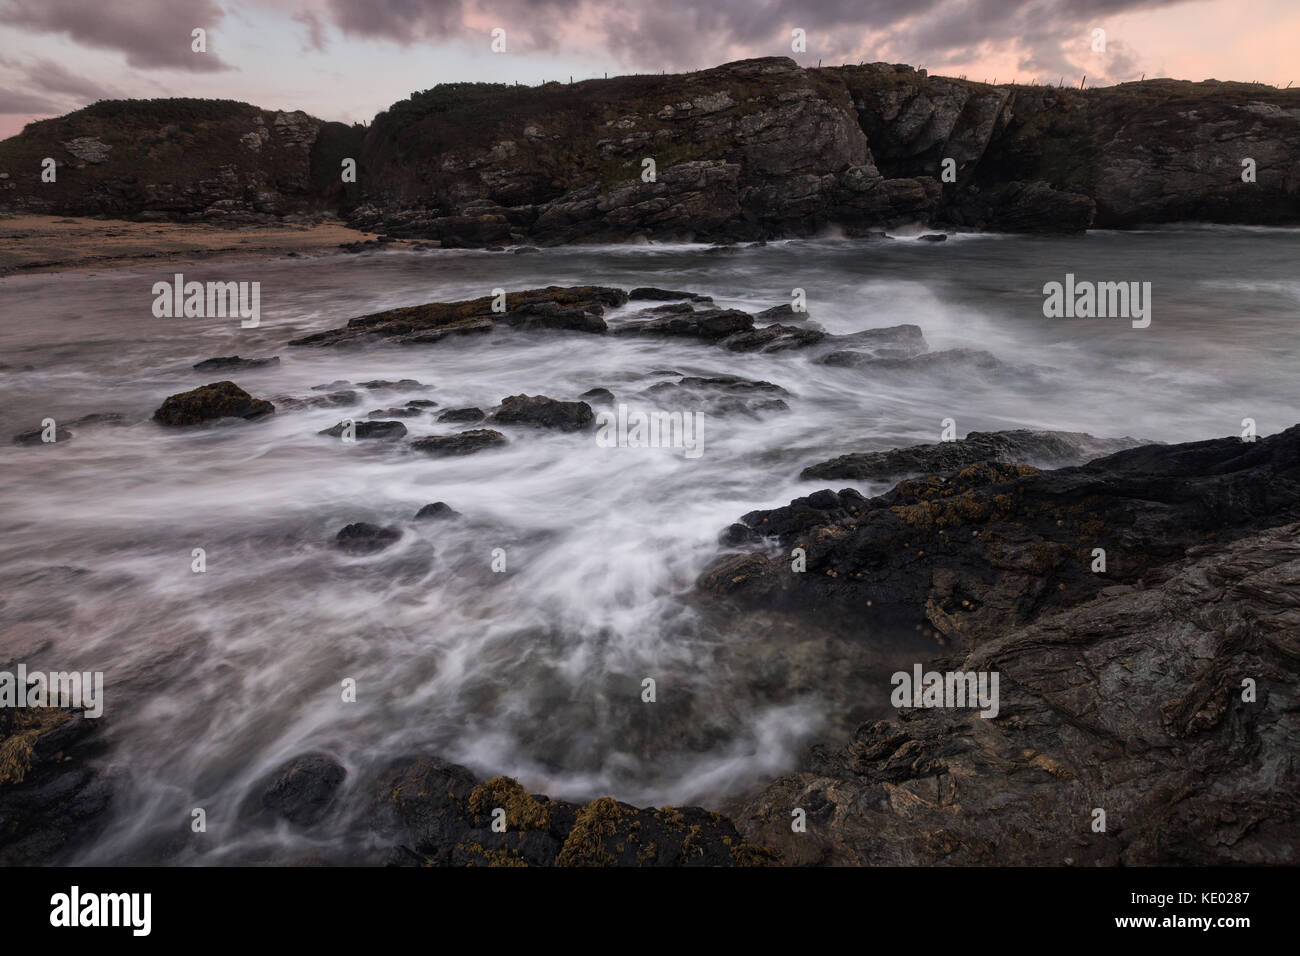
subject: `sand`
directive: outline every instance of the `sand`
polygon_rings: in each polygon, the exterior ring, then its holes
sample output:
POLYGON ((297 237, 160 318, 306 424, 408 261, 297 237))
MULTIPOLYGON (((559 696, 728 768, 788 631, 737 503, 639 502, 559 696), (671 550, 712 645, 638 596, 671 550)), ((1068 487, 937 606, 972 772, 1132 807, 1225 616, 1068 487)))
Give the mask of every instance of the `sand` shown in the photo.
POLYGON ((309 225, 285 223, 251 226, 227 227, 204 223, 167 223, 44 216, 0 216, 0 275, 55 271, 101 269, 161 262, 197 262, 217 259, 270 258, 293 253, 304 255, 339 252, 339 244, 374 238, 373 234, 352 230, 336 220, 309 225))

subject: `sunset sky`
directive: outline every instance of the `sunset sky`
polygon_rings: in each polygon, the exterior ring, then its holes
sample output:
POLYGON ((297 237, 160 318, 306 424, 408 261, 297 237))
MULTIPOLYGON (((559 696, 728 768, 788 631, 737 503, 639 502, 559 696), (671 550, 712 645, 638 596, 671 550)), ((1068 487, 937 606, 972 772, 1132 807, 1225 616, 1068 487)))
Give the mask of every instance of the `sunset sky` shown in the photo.
POLYGON ((902 62, 973 79, 1080 83, 1103 85, 1146 76, 1229 79, 1300 85, 1300 3, 1295 0, 990 0, 654 0, 603 2, 584 0, 11 0, 0 0, 0 136, 11 136, 30 120, 59 115, 103 98, 186 96, 237 99, 267 108, 302 109, 322 119, 359 122, 417 90, 454 80, 539 82, 597 77, 605 74, 692 70, 750 56, 787 55, 806 65, 872 61, 902 62), (198 26, 207 31, 207 53, 191 51, 191 31, 198 26), (491 52, 491 31, 498 26, 506 31, 506 53, 491 52), (791 52, 791 30, 806 30, 807 53, 791 52), (1092 51, 1094 28, 1106 30, 1106 52, 1092 51))

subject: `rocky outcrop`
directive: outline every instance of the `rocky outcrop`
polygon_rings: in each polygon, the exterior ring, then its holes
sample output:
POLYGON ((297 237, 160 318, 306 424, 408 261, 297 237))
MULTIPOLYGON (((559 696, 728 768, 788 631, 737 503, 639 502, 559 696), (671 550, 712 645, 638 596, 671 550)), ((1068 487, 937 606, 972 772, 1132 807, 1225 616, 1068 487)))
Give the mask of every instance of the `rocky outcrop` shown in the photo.
POLYGON ((405 344, 431 344, 456 335, 491 333, 497 324, 512 327, 559 329, 604 332, 605 324, 601 317, 605 308, 624 304, 628 297, 622 290, 588 286, 584 287, 550 287, 507 294, 504 298, 504 311, 493 311, 498 299, 490 295, 471 300, 404 307, 354 318, 344 327, 304 336, 289 342, 291 346, 324 346, 382 340, 405 344))
POLYGON ((700 577, 703 590, 721 602, 804 611, 815 608, 820 617, 878 629, 925 629, 952 646, 968 648, 1050 613, 1090 600, 1110 585, 1149 585, 1164 578, 1166 567, 1209 539, 1222 542, 1300 519, 1300 429, 1300 425, 1251 443, 1229 438, 1179 445, 1148 445, 1126 450, 1079 466, 1044 472, 1016 464, 975 464, 953 474, 903 481, 885 495, 868 499, 853 489, 823 490, 781 508, 747 514, 726 535, 730 542, 768 540, 776 548, 722 557, 700 577), (806 572, 794 573, 790 556, 795 548, 804 549, 806 572))
POLYGON ((443 247, 649 239, 727 241, 813 235, 831 228, 862 236, 901 222, 1002 231, 1066 231, 1187 220, 1268 224, 1300 222, 1300 175, 1292 159, 1300 148, 1300 92, 1260 84, 1150 80, 1091 90, 977 83, 884 63, 807 69, 784 57, 769 56, 682 75, 650 75, 528 87, 483 83, 443 84, 392 105, 366 129, 221 100, 104 101, 61 118, 35 123, 0 145, 0 208, 17 211, 245 222, 326 209, 345 214, 357 228, 438 241, 443 247), (358 183, 342 184, 339 172, 344 157, 357 160, 358 183), (56 183, 40 182, 41 160, 48 155, 59 164, 56 183), (1245 160, 1253 161, 1254 181, 1241 179, 1245 160))
POLYGON ((603 796, 584 805, 529 794, 518 782, 506 776, 480 781, 463 767, 430 757, 400 759, 379 773, 370 791, 376 794, 368 818, 380 839, 394 842, 390 866, 554 866, 567 867, 762 866, 776 863, 778 856, 767 848, 745 842, 725 816, 696 807, 637 808, 603 796), (492 827, 494 818, 504 818, 505 830, 492 827))
POLYGON ((160 424, 171 426, 187 426, 225 418, 255 419, 273 413, 276 407, 269 401, 255 398, 231 381, 222 381, 203 386, 190 391, 169 396, 155 412, 152 419, 160 424))
POLYGON ((1300 525, 1289 524, 1222 545, 1201 546, 1170 567, 1162 582, 1146 587, 1115 585, 1073 608, 1046 614, 1027 627, 993 635, 963 658, 930 663, 932 669, 999 673, 1000 712, 991 719, 957 708, 900 709, 898 719, 865 724, 842 749, 815 748, 806 767, 725 808, 748 840, 779 849, 788 865, 1294 865, 1300 861, 1300 777, 1293 757, 1300 745, 1297 687, 1300 674, 1300 618, 1294 594, 1300 579, 1300 525), (807 812, 807 832, 791 832, 792 809, 807 812))
POLYGON ((463 456, 506 444, 507 440, 504 435, 494 429, 472 429, 450 435, 428 436, 415 439, 410 442, 410 447, 420 452, 436 457, 453 456, 463 456))
POLYGON ((0 706, 0 866, 38 866, 58 863, 70 849, 101 831, 113 794, 113 775, 96 768, 92 759, 99 754, 98 719, 87 718, 79 711, 56 708, 0 706))
POLYGON ((993 433, 970 432, 962 440, 892 449, 888 451, 850 454, 809 466, 799 476, 805 480, 886 480, 924 474, 946 474, 980 463, 1027 464, 1041 466, 1060 466, 1077 464, 1141 444, 1137 439, 1099 439, 1083 433, 1040 431, 1020 429, 993 433))
POLYGON ((335 210, 344 196, 339 171, 342 156, 355 155, 362 129, 324 123, 302 112, 267 111, 245 104, 220 99, 104 100, 65 116, 29 124, 22 133, 0 143, 0 169, 8 173, 13 188, 0 192, 0 203, 10 211, 67 215, 98 215, 238 224, 274 221, 283 217, 335 210), (47 157, 56 160, 55 182, 42 181, 42 161, 47 157))

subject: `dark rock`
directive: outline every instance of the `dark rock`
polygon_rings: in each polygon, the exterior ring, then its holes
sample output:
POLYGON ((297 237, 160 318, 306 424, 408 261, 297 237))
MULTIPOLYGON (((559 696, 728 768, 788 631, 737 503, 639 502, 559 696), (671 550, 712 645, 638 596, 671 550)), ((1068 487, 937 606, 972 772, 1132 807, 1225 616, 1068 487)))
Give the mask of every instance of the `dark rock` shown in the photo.
POLYGON ((437 422, 471 422, 480 421, 486 417, 486 413, 475 406, 445 410, 437 418, 437 422))
POLYGON ((510 777, 497 777, 480 783, 466 768, 427 756, 396 761, 379 773, 368 789, 374 796, 368 816, 380 837, 394 842, 392 862, 398 865, 474 866, 736 866, 771 865, 778 860, 768 849, 744 843, 726 817, 695 807, 640 809, 604 797, 583 805, 532 795, 510 777), (506 830, 498 833, 492 829, 493 810, 505 810, 506 830))
POLYGON ((423 413, 423 409, 419 407, 409 406, 374 410, 368 413, 369 418, 379 418, 383 417, 402 418, 406 418, 417 417, 423 413))
POLYGON ((417 520, 448 519, 461 515, 445 503, 440 501, 422 506, 413 518, 417 520))
POLYGON ((748 606, 815 608, 827 622, 838 616, 874 626, 930 627, 951 645, 964 648, 1096 596, 1105 586, 1158 581, 1165 567, 1208 539, 1225 542, 1300 518, 1300 425, 1251 443, 1232 438, 1177 445, 1147 445, 1118 452, 1083 465, 1044 472, 1022 465, 976 463, 953 475, 903 481, 885 495, 867 500, 851 490, 840 491, 841 507, 823 511, 812 499, 797 499, 783 508, 746 514, 740 522, 765 537, 777 537, 786 552, 797 545, 806 549, 808 573, 790 574, 787 565, 758 554, 723 559, 701 577, 703 590, 738 596, 748 606), (1093 573, 1094 547, 1107 551, 1106 573, 1093 573))
POLYGON ((343 327, 312 334, 290 341, 290 345, 326 346, 380 339, 406 344, 430 344, 453 335, 488 333, 499 325, 544 329, 553 328, 601 331, 595 326, 605 308, 625 304, 628 295, 620 289, 592 286, 563 288, 554 286, 508 294, 505 301, 506 312, 493 312, 494 297, 486 296, 472 300, 404 307, 354 318, 343 327), (548 314, 548 306, 555 309, 548 314))
POLYGON ((403 390, 407 391, 423 389, 428 387, 414 379, 404 379, 396 381, 382 380, 374 380, 358 383, 356 387, 365 388, 371 390, 403 390))
POLYGON ((781 325, 774 325, 737 334, 724 339, 720 344, 728 350, 738 352, 764 352, 769 353, 804 348, 820 343, 826 337, 826 333, 818 329, 781 325))
POLYGON ((612 405, 615 400, 614 394, 608 389, 596 387, 589 390, 580 395, 579 399, 591 401, 591 403, 603 405, 612 405))
POLYGON ((170 426, 187 426, 228 417, 254 419, 274 412, 275 406, 269 401, 254 398, 231 381, 220 381, 186 392, 169 396, 155 412, 153 418, 158 423, 170 426))
POLYGON ((320 753, 310 753, 291 758, 256 785, 252 805, 246 808, 247 815, 266 816, 283 820, 300 827, 310 827, 319 822, 327 815, 346 776, 346 769, 330 756, 320 753))
POLYGON ((594 414, 587 402, 562 402, 543 396, 530 396, 522 394, 505 398, 489 419, 494 423, 506 425, 529 425, 566 431, 581 431, 594 425, 594 414))
POLYGON ((46 442, 42 439, 45 432, 45 428, 38 428, 15 434, 11 440, 14 445, 34 446, 58 444, 68 441, 73 437, 73 433, 68 429, 56 423, 54 433, 54 442, 46 442))
POLYGON ((668 290, 651 287, 638 287, 627 293, 630 301, 668 301, 685 299, 695 302, 713 302, 712 297, 690 292, 668 290))
POLYGON ((753 330, 753 316, 739 310, 717 309, 707 309, 685 314, 668 314, 641 320, 633 319, 626 321, 612 329, 613 334, 625 336, 666 337, 690 337, 712 342, 721 340, 737 333, 753 330))
POLYGON ((409 444, 416 450, 435 456, 468 455, 485 449, 504 445, 507 441, 504 435, 492 429, 474 429, 450 435, 430 436, 415 439, 409 444))
POLYGON ((238 356, 231 356, 227 357, 217 357, 204 360, 192 366, 196 370, 210 371, 215 370, 247 370, 279 365, 280 361, 278 356, 254 359, 244 359, 238 356))
POLYGON ((360 555, 376 553, 385 549, 400 539, 401 533, 397 528, 383 527, 363 522, 358 522, 346 526, 338 532, 335 542, 340 549, 351 554, 360 555))
POLYGON ((999 432, 970 432, 963 440, 920 445, 877 452, 850 454, 807 467, 800 475, 801 480, 887 480, 922 474, 948 474, 971 465, 984 463, 1023 464, 1057 467, 1078 464, 1143 443, 1133 438, 1101 439, 1082 433, 1040 431, 1019 429, 999 432))
MULTIPOLYGON (((394 439, 404 437, 407 432, 406 426, 400 421, 381 420, 377 421, 353 421, 353 433, 356 440, 379 439, 394 439)), ((341 422, 317 433, 339 439, 344 433, 345 424, 341 422)))
POLYGON ((51 708, 0 708, 0 866, 46 866, 59 863, 80 844, 103 831, 115 789, 113 775, 98 769, 95 759, 103 750, 97 732, 103 718, 87 719, 80 711, 51 708))
POLYGON ((804 772, 783 777, 727 810, 747 839, 776 848, 793 865, 1282 866, 1300 863, 1300 777, 1290 757, 1300 745, 1300 713, 1293 704, 1300 673, 1294 583, 1300 573, 1300 526, 1290 523, 1225 544, 1204 544, 1145 587, 1112 587, 1073 608, 1052 611, 1023 628, 993 635, 962 659, 929 663, 925 670, 1000 673, 999 714, 989 719, 967 708, 902 709, 897 719, 863 724, 846 747, 817 748, 804 772), (813 807, 832 824, 791 835, 787 807, 813 807), (1243 701, 1243 679, 1249 676, 1260 684, 1257 702, 1243 701), (1105 833, 1091 832, 1095 806, 1108 814, 1105 833))
POLYGON ((930 242, 934 243, 947 241, 948 237, 946 234, 938 233, 940 234, 924 234, 919 237, 919 241, 930 242))

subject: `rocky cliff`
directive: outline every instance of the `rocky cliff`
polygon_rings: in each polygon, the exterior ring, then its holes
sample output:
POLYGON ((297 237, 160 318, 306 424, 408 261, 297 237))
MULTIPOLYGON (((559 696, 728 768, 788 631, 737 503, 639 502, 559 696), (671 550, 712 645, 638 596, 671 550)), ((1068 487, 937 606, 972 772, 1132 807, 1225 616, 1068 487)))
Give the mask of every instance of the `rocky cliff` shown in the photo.
POLYGON ((1272 224, 1300 222, 1300 92, 1255 84, 1153 80, 1091 90, 987 85, 886 64, 810 69, 778 57, 742 61, 691 74, 624 77, 526 88, 501 84, 447 84, 419 93, 379 114, 369 129, 324 123, 300 113, 272 113, 224 100, 107 101, 58 119, 35 123, 0 147, 0 208, 54 213, 213 219, 282 215, 314 209, 338 210, 359 227, 458 245, 681 239, 728 241, 811 235, 834 228, 851 235, 914 221, 940 228, 1015 231, 1064 231, 1178 221, 1272 224), (42 183, 39 164, 47 155, 60 164, 57 184, 42 183), (357 184, 341 182, 342 159, 357 159, 357 184), (1253 160, 1254 182, 1242 181, 1245 160, 1253 160))

